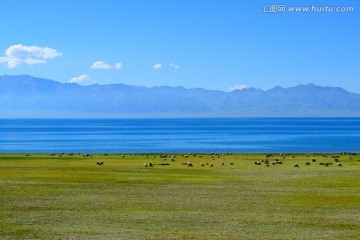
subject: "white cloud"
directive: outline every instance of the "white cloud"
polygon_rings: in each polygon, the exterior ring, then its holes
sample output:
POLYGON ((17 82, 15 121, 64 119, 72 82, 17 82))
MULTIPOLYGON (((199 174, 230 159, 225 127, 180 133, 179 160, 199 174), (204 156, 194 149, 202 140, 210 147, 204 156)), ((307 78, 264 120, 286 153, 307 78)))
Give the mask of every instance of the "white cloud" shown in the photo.
POLYGON ((177 64, 171 63, 168 65, 173 68, 179 69, 181 67, 177 64))
POLYGON ((109 70, 114 68, 119 70, 120 69, 122 68, 122 64, 121 62, 117 63, 113 66, 106 63, 102 61, 97 61, 90 67, 93 69, 109 70))
POLYGON ((90 77, 88 75, 84 74, 81 75, 77 77, 74 77, 69 80, 70 83, 77 83, 88 80, 90 77))
POLYGON ((160 63, 156 63, 158 64, 154 64, 153 67, 155 70, 160 70, 162 68, 162 64, 160 63))
POLYGON ((228 88, 228 91, 231 92, 235 90, 240 90, 248 88, 249 87, 245 84, 241 84, 239 85, 235 85, 228 88))
POLYGON ((16 44, 18 45, 13 45, 8 48, 5 52, 5 56, 0 57, 0 63, 6 63, 9 68, 13 68, 23 63, 29 65, 40 64, 44 64, 49 59, 53 59, 62 55, 63 54, 55 49, 46 47, 30 46, 25 46, 21 44, 16 44))
POLYGON ((109 65, 102 61, 98 61, 94 63, 91 67, 91 68, 96 69, 100 69, 107 70, 112 68, 113 67, 109 65))
POLYGON ((117 63, 114 65, 115 69, 122 69, 122 67, 123 67, 121 62, 117 63))

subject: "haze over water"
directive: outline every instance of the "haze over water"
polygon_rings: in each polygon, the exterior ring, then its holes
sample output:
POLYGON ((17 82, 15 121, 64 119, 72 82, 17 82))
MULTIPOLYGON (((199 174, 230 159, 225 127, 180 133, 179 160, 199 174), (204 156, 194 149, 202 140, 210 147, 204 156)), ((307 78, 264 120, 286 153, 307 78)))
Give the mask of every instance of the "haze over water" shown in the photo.
POLYGON ((0 120, 0 153, 58 153, 62 152, 85 153, 149 153, 172 152, 235 152, 241 153, 248 152, 341 152, 345 151, 360 152, 360 118, 222 118, 216 119, 211 119, 4 119, 0 120))

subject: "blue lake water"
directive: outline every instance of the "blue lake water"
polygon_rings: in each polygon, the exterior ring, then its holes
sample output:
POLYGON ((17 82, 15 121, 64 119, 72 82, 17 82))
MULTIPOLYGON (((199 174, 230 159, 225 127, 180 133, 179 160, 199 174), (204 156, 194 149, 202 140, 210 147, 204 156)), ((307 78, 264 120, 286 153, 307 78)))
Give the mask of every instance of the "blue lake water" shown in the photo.
POLYGON ((214 118, 212 119, 0 119, 0 153, 48 153, 52 152, 97 153, 145 153, 178 152, 267 152, 360 152, 360 118, 214 118))

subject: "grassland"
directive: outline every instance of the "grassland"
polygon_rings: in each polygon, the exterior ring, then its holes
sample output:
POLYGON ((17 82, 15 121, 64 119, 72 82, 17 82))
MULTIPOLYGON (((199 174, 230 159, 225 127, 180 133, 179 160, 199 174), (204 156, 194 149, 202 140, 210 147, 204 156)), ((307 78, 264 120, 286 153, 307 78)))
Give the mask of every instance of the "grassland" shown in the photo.
POLYGON ((165 161, 158 155, 124 155, 95 155, 87 157, 80 155, 51 156, 46 154, 0 154, 0 239, 360 239, 360 155, 340 155, 339 160, 343 166, 339 168, 331 155, 310 154, 289 154, 285 156, 275 155, 269 157, 270 167, 254 165, 254 161, 266 160, 264 154, 244 154, 212 156, 208 154, 191 155, 187 158, 175 154, 175 162, 168 157, 165 161), (193 168, 182 164, 189 161, 193 162, 193 168), (144 163, 154 163, 154 167, 145 167, 144 163), (282 164, 270 164, 277 158, 282 164), (328 167, 319 163, 334 163, 328 167), (105 162, 100 167, 96 162, 105 162), (294 163, 298 163, 299 167, 293 167, 294 163), (309 161, 310 167, 304 164, 309 161), (171 165, 158 165, 163 163, 171 165))

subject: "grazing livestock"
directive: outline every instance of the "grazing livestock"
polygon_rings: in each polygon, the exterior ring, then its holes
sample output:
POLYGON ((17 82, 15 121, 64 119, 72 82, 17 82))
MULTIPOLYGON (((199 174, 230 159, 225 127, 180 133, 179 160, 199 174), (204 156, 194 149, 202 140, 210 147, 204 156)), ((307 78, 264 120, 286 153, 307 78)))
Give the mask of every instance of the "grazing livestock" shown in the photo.
POLYGON ((234 165, 234 163, 232 162, 230 163, 228 164, 230 165, 234 165))
POLYGON ((342 167, 342 164, 340 163, 337 164, 338 167, 342 167))
POLYGON ((299 167, 298 163, 294 163, 294 165, 293 166, 298 168, 299 167))
POLYGON ((321 165, 327 166, 327 167, 333 164, 331 162, 327 162, 325 163, 318 163, 321 165))
POLYGON ((100 166, 104 164, 104 162, 97 162, 96 164, 100 166))
POLYGON ((306 162, 305 164, 306 166, 310 166, 310 162, 306 162))
POLYGON ((224 166, 224 164, 226 163, 222 162, 222 166, 224 166))
POLYGON ((316 162, 316 159, 312 159, 312 162, 316 162))
POLYGON ((210 167, 213 167, 215 165, 211 164, 210 167))
POLYGON ((203 163, 200 165, 203 167, 206 165, 203 163))
POLYGON ((191 162, 187 162, 187 166, 189 167, 193 167, 193 164, 191 162))

